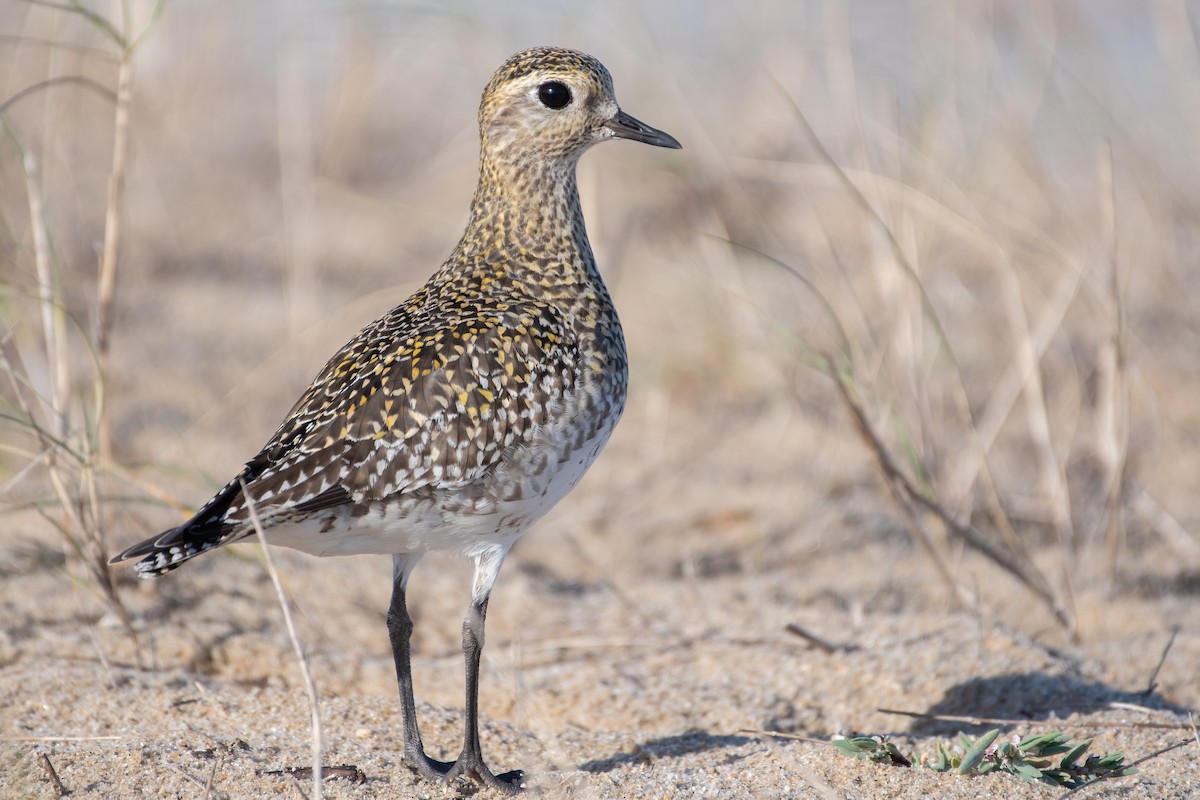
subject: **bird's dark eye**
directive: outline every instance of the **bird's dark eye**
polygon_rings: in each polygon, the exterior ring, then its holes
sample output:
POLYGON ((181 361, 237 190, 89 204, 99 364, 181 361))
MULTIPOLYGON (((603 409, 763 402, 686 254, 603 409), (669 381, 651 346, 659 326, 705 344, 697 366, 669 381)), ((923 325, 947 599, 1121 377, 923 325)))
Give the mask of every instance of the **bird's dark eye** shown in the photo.
POLYGON ((571 92, 565 84, 557 81, 550 81, 540 85, 538 89, 538 97, 545 106, 552 109, 561 109, 568 105, 572 99, 571 92))

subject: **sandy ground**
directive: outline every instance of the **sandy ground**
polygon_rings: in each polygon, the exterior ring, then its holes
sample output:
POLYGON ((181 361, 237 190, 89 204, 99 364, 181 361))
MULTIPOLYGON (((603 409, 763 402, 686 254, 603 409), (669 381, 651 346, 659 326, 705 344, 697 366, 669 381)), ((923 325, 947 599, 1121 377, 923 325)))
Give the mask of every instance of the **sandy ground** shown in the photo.
MULTIPOLYGON (((663 546, 619 512, 612 528, 576 523, 606 488, 598 475, 571 505, 527 539, 513 556, 493 601, 483 676, 484 753, 497 768, 523 767, 533 793, 549 797, 1057 797, 1062 793, 1004 776, 971 779, 874 765, 842 757, 823 741, 836 732, 888 733, 905 749, 927 750, 952 731, 982 732, 982 726, 918 723, 877 709, 1022 719, 1004 730, 1022 736, 1053 726, 1135 759, 1189 736, 1185 712, 1198 704, 1194 665, 1200 657, 1193 598, 1165 591, 1081 597, 1083 645, 1068 645, 1051 629, 1029 635, 996 618, 948 609, 925 559, 883 526, 829 527, 827 539, 765 567, 724 563, 707 575, 701 558, 682 563, 677 547, 663 546), (791 622, 843 646, 837 653, 818 652, 783 630, 791 622), (1150 694, 1143 692, 1174 625, 1182 628, 1150 694), (803 741, 772 739, 762 729, 811 738, 803 741)), ((268 772, 310 763, 308 703, 269 582, 254 560, 221 555, 127 596, 138 621, 144 667, 137 668, 129 639, 84 591, 66 583, 52 557, 26 544, 3 552, 5 633, 0 677, 1 761, 5 797, 53 797, 36 757, 45 753, 74 797, 248 797, 309 793, 310 787, 268 772)), ((320 690, 326 765, 357 765, 366 783, 327 782, 328 797, 450 797, 462 789, 423 784, 401 765, 398 711, 382 616, 388 588, 387 560, 358 558, 326 562, 284 555, 282 563, 320 690)), ((455 635, 465 573, 452 562, 433 562, 413 581, 414 612, 418 620, 416 676, 424 734, 431 752, 449 753, 460 742, 461 673, 455 635)), ((1097 796, 1186 798, 1200 790, 1190 747, 1159 757, 1097 796)))
MULTIPOLYGON (((853 732, 888 735, 907 753, 996 726, 1009 738, 1055 729, 1135 760, 1195 736, 1188 714, 1200 706, 1200 584, 1197 343, 1194 158, 1177 162, 1146 118, 1113 134, 1057 95, 1027 91, 1036 48, 1019 37, 1007 83, 974 71, 971 15, 948 34, 934 15, 907 20, 930 54, 962 36, 953 72, 963 83, 960 118, 912 119, 882 74, 924 86, 924 67, 881 69, 888 47, 850 49, 836 13, 814 19, 733 14, 708 4, 682 27, 648 7, 639 28, 601 2, 584 22, 547 13, 491 17, 483 5, 453 20, 407 8, 323 26, 318 7, 300 50, 278 46, 290 29, 256 4, 171 3, 139 59, 111 385, 114 452, 127 477, 109 482, 112 551, 179 521, 164 496, 194 508, 264 441, 313 372, 358 327, 404 297, 445 256, 461 227, 475 173, 474 103, 495 62, 536 38, 597 51, 613 70, 624 107, 685 142, 680 154, 615 145, 587 155, 580 171, 590 234, 627 329, 632 386, 627 416, 583 484, 514 548, 491 600, 481 688, 484 755, 496 771, 524 768, 531 796, 554 798, 1059 798, 1065 792, 1003 775, 966 777, 871 764, 839 755, 828 739, 853 732), (794 277, 735 258, 723 237, 782 255, 844 315, 871 413, 896 454, 918 449, 938 489, 965 446, 942 356, 883 239, 809 145, 773 80, 786 86, 902 239, 954 344, 971 408, 984 414, 1014 355, 1005 277, 1017 283, 1034 325, 1060 296, 1059 276, 1084 275, 1041 357, 1047 431, 1071 488, 1068 522, 1083 534, 1068 548, 1052 535, 1039 451, 1022 412, 996 436, 990 464, 1018 537, 1078 618, 1073 638, 1010 576, 922 519, 963 594, 956 595, 906 529, 833 386, 796 342, 829 348, 837 339, 823 308, 794 277), (1093 155, 1117 141, 1121 228, 1114 251, 1125 266, 1130 404, 1126 501, 1115 552, 1098 532, 1096 396, 1103 394, 1107 271, 1093 155), (313 53, 312 132, 276 124, 298 100, 283 77, 298 53, 313 53), (1018 123, 1073 134, 1053 167, 1040 167, 1018 123), (972 128, 972 98, 990 92, 1006 124, 972 128), (930 721, 883 711, 1009 720, 1005 722, 930 721), (313 148, 312 174, 294 172, 296 143, 313 148), (826 652, 787 630, 795 625, 833 644, 826 652)), ((47 497, 42 475, 5 450, 0 483, 13 487, 0 526, 0 798, 53 798, 44 755, 73 798, 311 797, 311 784, 277 772, 311 764, 310 708, 276 597, 255 545, 213 553, 154 583, 116 572, 137 642, 96 596, 58 532, 26 504, 47 497)), ((275 550, 320 696, 324 764, 357 766, 366 782, 326 781, 328 798, 454 797, 473 788, 425 784, 401 764, 399 707, 384 621, 391 574, 388 558, 315 559, 275 550)), ((44 113, 55 115, 45 180, 70 313, 86 321, 106 182, 108 108, 64 104, 22 105, 9 119, 19 135, 36 141, 44 113)), ((462 670, 458 635, 470 577, 467 565, 435 556, 421 565, 411 583, 416 691, 427 750, 449 757, 461 744, 462 670)), ((19 266, 4 314, 24 352, 37 353, 24 184, 8 150, 0 158, 1 252, 19 266)), ((1160 798, 1200 797, 1195 740, 1079 797, 1160 798)), ((79 33, 29 21, 17 3, 0 21, 30 37, 79 33)), ((891 42, 886 15, 866 16, 854 42, 891 42)), ((45 78, 43 66, 13 58, 10 83, 45 78)), ((999 540, 986 512, 969 503, 958 510, 999 540)), ((1168 110, 1192 108, 1162 79, 1168 110)), ((1163 122, 1192 147, 1187 119, 1163 122)), ((1085 75, 1109 62, 1077 58, 1085 75)), ((86 392, 87 359, 73 365, 86 392)))

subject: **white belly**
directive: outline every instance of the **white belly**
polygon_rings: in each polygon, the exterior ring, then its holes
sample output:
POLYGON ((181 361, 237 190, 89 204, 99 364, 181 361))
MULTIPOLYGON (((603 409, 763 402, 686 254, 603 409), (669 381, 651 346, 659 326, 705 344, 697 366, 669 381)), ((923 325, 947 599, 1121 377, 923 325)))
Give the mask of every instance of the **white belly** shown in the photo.
POLYGON ((514 451, 485 479, 463 487, 424 489, 357 506, 342 506, 322 511, 304 519, 285 522, 267 528, 267 542, 322 556, 365 554, 391 554, 449 551, 472 557, 485 550, 509 546, 574 488, 601 452, 618 420, 614 419, 578 447, 564 444, 571 437, 562 426, 551 426, 535 438, 535 445, 514 451))

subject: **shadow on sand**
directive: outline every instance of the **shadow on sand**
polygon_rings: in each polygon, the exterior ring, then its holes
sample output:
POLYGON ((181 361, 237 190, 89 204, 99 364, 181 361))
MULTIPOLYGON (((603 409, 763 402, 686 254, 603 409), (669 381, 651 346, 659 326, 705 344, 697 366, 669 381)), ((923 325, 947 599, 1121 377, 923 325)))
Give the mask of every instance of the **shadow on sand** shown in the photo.
POLYGON ((691 731, 682 734, 654 739, 640 743, 632 753, 619 753, 607 758, 589 761, 580 765, 579 769, 586 772, 599 773, 607 772, 629 765, 649 762, 659 758, 672 757, 718 749, 739 747, 751 741, 748 737, 733 735, 714 735, 700 731, 691 731))
MULTIPOLYGON (((1043 721, 1053 717, 1064 718, 1076 713, 1087 714, 1104 710, 1113 703, 1124 703, 1154 710, 1186 715, 1189 709, 1170 703, 1155 693, 1123 691, 1102 683, 1089 681, 1070 675, 1050 675, 1040 672, 1011 674, 971 679, 950 687, 941 698, 926 710, 928 715, 1043 721)), ((911 733, 930 736, 948 736, 961 731, 974 736, 995 727, 1006 729, 1014 726, 984 722, 974 726, 970 722, 915 719, 909 729, 911 733)))

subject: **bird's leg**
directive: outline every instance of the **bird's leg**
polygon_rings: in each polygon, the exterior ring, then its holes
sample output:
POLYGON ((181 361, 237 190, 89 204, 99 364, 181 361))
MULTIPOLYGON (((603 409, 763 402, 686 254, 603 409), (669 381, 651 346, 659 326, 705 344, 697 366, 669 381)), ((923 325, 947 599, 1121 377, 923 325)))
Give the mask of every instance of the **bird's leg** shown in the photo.
POLYGON ((495 776, 483 761, 480 742, 478 719, 478 690, 480 661, 485 638, 485 620, 491 588, 507 550, 502 551, 493 551, 477 557, 472 601, 463 622, 463 647, 465 666, 466 692, 464 744, 460 755, 447 774, 449 780, 460 776, 469 777, 486 786, 508 793, 517 793, 521 788, 522 770, 515 770, 495 776))
POLYGON ((429 758, 424 751, 417 722, 411 670, 410 643, 413 623, 406 606, 405 589, 408 573, 397 563, 391 600, 387 616, 387 625, 393 653, 402 708, 404 731, 404 759, 407 765, 428 779, 442 778, 453 765, 429 758))
POLYGON ((466 683, 465 731, 463 749, 446 776, 451 779, 460 776, 469 777, 484 785, 510 793, 519 791, 523 772, 516 770, 495 776, 486 765, 482 756, 478 724, 478 688, 480 659, 484 641, 484 627, 488 601, 486 597, 479 601, 473 601, 463 622, 463 647, 465 663, 466 683))

